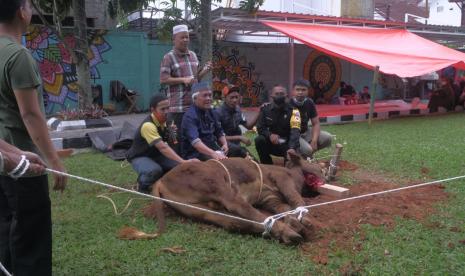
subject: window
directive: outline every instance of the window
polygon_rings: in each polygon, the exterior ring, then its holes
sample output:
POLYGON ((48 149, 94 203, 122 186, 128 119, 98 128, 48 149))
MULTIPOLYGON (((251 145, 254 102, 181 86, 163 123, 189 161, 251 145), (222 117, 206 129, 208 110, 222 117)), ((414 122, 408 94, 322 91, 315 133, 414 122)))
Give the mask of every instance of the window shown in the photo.
POLYGON ((437 12, 440 13, 444 11, 444 6, 438 6, 437 8, 437 12))

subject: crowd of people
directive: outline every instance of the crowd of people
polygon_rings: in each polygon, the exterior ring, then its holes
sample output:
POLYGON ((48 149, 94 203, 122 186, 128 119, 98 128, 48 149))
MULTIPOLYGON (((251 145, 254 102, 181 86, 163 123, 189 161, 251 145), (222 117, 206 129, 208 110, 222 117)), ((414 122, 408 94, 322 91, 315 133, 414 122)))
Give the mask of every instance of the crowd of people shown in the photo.
POLYGON ((200 68, 198 59, 195 53, 189 50, 189 33, 186 25, 178 25, 173 28, 173 49, 166 54, 161 62, 160 82, 169 86, 167 95, 155 95, 150 102, 151 113, 139 126, 133 144, 128 152, 127 158, 138 175, 138 187, 140 192, 149 192, 153 184, 165 173, 178 164, 185 162, 198 162, 212 159, 219 160, 231 157, 254 158, 246 147, 251 145, 252 141, 243 133, 243 129, 251 129, 256 127, 258 134, 254 140, 260 163, 273 164, 271 155, 280 156, 286 159, 289 152, 297 152, 306 157, 311 157, 314 152, 331 144, 331 134, 321 131, 317 111, 313 100, 308 97, 310 83, 306 80, 299 80, 295 82, 289 97, 287 89, 282 85, 277 84, 271 90, 269 102, 262 105, 259 112, 247 118, 240 109, 241 92, 239 87, 227 86, 222 90, 222 99, 216 108, 213 107, 215 99, 211 88, 208 83, 202 81, 203 76, 211 70, 211 62, 207 62, 200 68))

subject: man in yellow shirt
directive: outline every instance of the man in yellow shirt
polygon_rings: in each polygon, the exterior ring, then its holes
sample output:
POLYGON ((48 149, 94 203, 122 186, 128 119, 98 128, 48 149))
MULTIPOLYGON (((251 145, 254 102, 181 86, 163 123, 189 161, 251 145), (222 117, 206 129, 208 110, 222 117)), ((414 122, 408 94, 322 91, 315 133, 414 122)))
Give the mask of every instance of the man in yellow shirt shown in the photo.
POLYGON ((127 153, 127 158, 138 175, 138 189, 140 192, 149 193, 151 186, 168 171, 180 163, 198 160, 196 159, 185 160, 178 155, 167 143, 171 137, 175 137, 168 128, 166 124, 168 109, 169 111, 169 100, 163 95, 159 94, 152 97, 150 104, 151 114, 142 122, 137 131, 131 147, 127 153))

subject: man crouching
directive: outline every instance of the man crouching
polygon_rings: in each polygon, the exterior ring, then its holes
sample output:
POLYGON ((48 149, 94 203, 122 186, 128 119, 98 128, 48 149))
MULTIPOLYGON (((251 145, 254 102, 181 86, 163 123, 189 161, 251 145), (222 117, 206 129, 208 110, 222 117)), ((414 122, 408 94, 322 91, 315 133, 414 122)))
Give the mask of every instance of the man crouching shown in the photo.
POLYGON ((169 107, 169 100, 163 95, 156 95, 152 97, 150 104, 151 113, 140 125, 136 133, 131 147, 127 153, 127 159, 131 164, 133 168, 138 174, 138 192, 150 193, 151 185, 171 169, 180 163, 191 161, 199 161, 196 159, 184 160, 167 144, 169 135, 169 131, 166 124, 167 114, 169 107))

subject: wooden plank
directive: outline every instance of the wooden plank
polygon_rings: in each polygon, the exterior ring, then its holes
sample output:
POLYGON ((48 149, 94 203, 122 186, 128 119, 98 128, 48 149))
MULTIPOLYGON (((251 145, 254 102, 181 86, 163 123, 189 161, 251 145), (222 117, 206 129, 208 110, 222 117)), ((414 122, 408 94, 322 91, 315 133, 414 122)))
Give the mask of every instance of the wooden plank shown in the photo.
POLYGON ((350 193, 349 189, 333 185, 329 184, 325 184, 317 188, 317 191, 321 194, 328 195, 340 198, 349 196, 351 194, 350 193))

